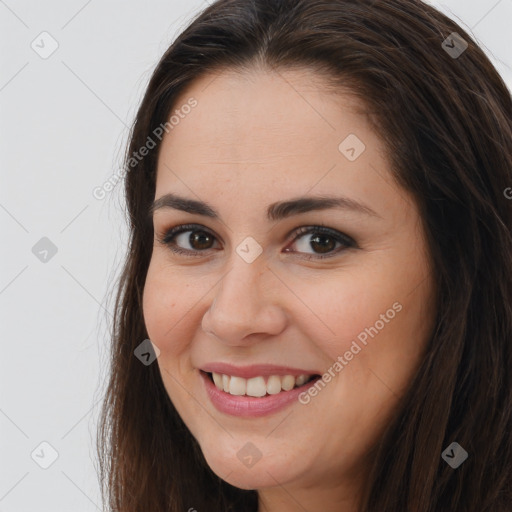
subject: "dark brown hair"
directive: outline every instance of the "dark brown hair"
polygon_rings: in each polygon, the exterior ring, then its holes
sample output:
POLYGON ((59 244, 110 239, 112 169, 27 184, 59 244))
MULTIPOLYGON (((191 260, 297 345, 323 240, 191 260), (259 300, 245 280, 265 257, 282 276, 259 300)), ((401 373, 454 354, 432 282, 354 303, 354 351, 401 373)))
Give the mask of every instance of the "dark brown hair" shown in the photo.
MULTIPOLYGON (((504 512, 512 509, 512 204, 504 190, 512 186, 512 102, 509 90, 485 54, 465 30, 432 7, 418 0, 218 0, 198 15, 166 51, 154 71, 132 127, 126 162, 169 117, 178 95, 196 79, 206 73, 230 70, 303 68, 316 71, 330 87, 347 90, 361 99, 376 131, 382 137, 396 182, 416 199, 427 239, 436 286, 436 324, 424 356, 396 415, 375 447, 362 512, 504 512), (440 455, 455 440, 469 453, 467 461, 453 470, 440 455), (455 31, 469 44, 457 59, 442 43, 455 31)), ((237 489, 218 478, 207 465, 198 444, 180 418, 166 392, 156 363, 145 367, 134 355, 134 350, 147 336, 142 311, 142 294, 153 247, 153 227, 147 213, 154 196, 159 144, 135 165, 126 166, 125 188, 130 227, 129 248, 116 295, 110 377, 97 436, 104 500, 108 509, 123 512, 223 511, 256 512, 258 500, 257 491, 237 489)))

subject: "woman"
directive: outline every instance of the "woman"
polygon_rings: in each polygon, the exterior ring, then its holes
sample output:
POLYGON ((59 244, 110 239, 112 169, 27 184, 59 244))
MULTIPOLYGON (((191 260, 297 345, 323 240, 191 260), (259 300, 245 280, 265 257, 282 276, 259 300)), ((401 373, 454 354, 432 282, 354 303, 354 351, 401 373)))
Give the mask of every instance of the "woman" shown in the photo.
POLYGON ((198 16, 165 53, 152 76, 134 123, 126 159, 126 194, 130 225, 130 246, 117 294, 111 375, 99 433, 99 452, 109 511, 318 511, 369 512, 512 511, 512 216, 506 190, 512 186, 512 100, 503 80, 469 34, 435 9, 417 0, 218 0, 198 16))

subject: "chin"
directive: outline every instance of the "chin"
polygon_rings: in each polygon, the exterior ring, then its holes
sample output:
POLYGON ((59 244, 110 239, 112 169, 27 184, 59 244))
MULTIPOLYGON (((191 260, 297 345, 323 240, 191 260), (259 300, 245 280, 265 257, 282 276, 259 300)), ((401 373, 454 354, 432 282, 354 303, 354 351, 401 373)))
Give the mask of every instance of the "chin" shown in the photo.
POLYGON ((237 488, 245 490, 257 490, 270 485, 268 482, 269 478, 267 477, 250 474, 244 475, 232 473, 228 477, 223 479, 224 480, 231 485, 237 488))
POLYGON ((212 470, 215 474, 234 487, 245 490, 256 490, 275 486, 283 483, 283 479, 279 473, 275 470, 267 472, 267 468, 264 466, 250 468, 246 468, 235 465, 230 467, 222 466, 218 468, 222 471, 217 472, 214 467, 210 466, 212 470))
MULTIPOLYGON (((202 448, 207 463, 211 470, 219 477, 233 486, 245 490, 254 490, 286 484, 292 477, 289 466, 293 466, 292 461, 277 460, 271 460, 273 457, 262 455, 260 459, 251 466, 247 466, 239 459, 238 455, 241 450, 234 447, 227 448, 223 453, 219 453, 218 446, 212 451, 202 448)), ((243 455, 239 456, 243 461, 243 455)))

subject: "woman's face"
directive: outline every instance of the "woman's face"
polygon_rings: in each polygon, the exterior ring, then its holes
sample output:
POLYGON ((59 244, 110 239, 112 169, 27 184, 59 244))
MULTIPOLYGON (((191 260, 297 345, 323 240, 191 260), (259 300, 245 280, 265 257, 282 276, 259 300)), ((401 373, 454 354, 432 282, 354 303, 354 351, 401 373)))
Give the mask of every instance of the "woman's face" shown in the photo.
POLYGON ((341 485, 360 471, 359 462, 379 437, 420 361, 434 321, 433 279, 428 267, 428 255, 419 214, 413 200, 393 182, 381 139, 372 131, 365 117, 355 112, 356 101, 347 95, 329 95, 308 71, 289 70, 273 73, 207 75, 194 83, 179 98, 172 127, 163 139, 158 162, 154 215, 155 242, 144 291, 144 317, 149 337, 161 352, 157 361, 169 397, 196 440, 213 472, 238 488, 277 491, 283 489, 305 507, 314 488, 327 500, 342 494, 341 485), (337 198, 339 203, 315 208, 315 198, 337 198), (171 228, 187 224, 192 226, 160 243, 171 228), (302 375, 323 375, 322 379, 303 383, 302 375), (216 368, 215 377, 222 391, 208 377, 216 368), (183 199, 173 202, 168 193, 183 199))

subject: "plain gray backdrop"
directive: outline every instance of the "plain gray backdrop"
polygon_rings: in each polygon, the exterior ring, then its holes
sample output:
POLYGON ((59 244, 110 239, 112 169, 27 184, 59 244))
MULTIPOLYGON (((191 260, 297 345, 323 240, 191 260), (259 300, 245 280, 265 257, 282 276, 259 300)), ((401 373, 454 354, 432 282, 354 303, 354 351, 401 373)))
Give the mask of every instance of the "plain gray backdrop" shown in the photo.
MULTIPOLYGON (((3 47, 0 72, 0 224, 2 229, 0 287, 2 348, 0 359, 0 512, 77 512, 101 510, 95 451, 96 429, 99 407, 107 376, 108 344, 108 325, 113 303, 106 300, 118 275, 127 239, 121 185, 100 200, 92 192, 121 171, 121 157, 132 121, 150 74, 163 52, 196 13, 208 5, 206 0, 131 1, 101 0, 0 0, 0 31, 3 47)), ((469 31, 482 46, 511 89, 512 85, 512 0, 448 0, 433 3, 469 31)))

